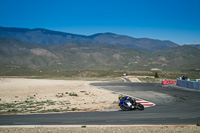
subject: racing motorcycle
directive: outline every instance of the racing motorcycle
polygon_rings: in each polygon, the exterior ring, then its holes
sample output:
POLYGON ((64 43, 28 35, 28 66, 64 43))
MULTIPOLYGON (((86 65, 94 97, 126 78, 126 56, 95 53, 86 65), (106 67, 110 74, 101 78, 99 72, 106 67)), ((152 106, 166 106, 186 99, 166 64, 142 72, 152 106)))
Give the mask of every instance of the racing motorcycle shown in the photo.
POLYGON ((125 96, 123 97, 119 97, 119 104, 118 104, 123 111, 127 111, 136 109, 140 110, 144 110, 144 107, 141 103, 137 103, 136 100, 131 98, 132 97, 125 96))

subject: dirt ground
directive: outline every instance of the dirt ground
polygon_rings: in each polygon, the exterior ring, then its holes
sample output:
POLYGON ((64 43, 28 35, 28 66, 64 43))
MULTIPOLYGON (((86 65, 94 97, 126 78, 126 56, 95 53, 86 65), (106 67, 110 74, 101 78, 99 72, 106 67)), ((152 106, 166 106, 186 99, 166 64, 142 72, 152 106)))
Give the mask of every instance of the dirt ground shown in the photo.
POLYGON ((127 78, 132 82, 142 82, 137 78, 139 77, 133 76, 125 76, 123 77, 127 78))
POLYGON ((63 80, 37 79, 32 79, 10 78, 0 78, 0 105, 1 103, 0 110, 1 114, 10 113, 31 113, 50 112, 54 112, 77 111, 95 111, 110 110, 119 109, 117 105, 118 101, 118 94, 108 91, 100 89, 89 85, 89 83, 96 82, 98 81, 85 81, 63 80))
POLYGON ((131 126, 123 127, 119 126, 111 127, 107 127, 101 126, 103 127, 96 126, 98 127, 91 127, 84 126, 80 127, 31 127, 0 127, 0 133, 41 133, 95 133, 123 133, 121 132, 130 133, 200 133, 200 127, 196 126, 131 126))

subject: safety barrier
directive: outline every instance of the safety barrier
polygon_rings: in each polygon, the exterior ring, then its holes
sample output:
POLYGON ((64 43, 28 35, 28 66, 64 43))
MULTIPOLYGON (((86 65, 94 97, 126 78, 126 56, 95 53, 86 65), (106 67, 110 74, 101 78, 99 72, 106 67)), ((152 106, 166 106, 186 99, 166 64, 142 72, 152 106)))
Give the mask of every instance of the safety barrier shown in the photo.
POLYGON ((168 80, 165 80, 161 82, 163 83, 161 84, 165 85, 169 85, 169 84, 168 80))
POLYGON ((177 81, 177 85, 182 87, 194 89, 198 90, 199 89, 200 91, 200 82, 191 81, 181 80, 178 79, 177 81))
POLYGON ((169 80, 169 84, 174 84, 174 81, 173 80, 169 80))
POLYGON ((176 79, 175 81, 171 80, 163 80, 162 83, 163 85, 176 84, 177 84, 177 83, 176 79))

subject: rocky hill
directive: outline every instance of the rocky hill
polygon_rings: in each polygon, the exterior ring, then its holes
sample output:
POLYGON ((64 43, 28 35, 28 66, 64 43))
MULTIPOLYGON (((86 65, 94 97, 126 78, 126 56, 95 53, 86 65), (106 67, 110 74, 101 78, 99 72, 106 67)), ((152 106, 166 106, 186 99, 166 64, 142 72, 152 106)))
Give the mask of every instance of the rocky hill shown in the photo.
POLYGON ((184 70, 195 69, 200 68, 200 49, 195 48, 191 46, 179 46, 166 50, 149 51, 143 50, 138 50, 131 48, 126 48, 119 46, 104 44, 98 44, 68 43, 61 45, 44 45, 33 43, 29 43, 10 38, 0 38, 0 67, 8 66, 21 66, 40 70, 43 69, 66 71, 94 70, 113 70, 111 71, 120 70, 151 70, 152 68, 156 68, 166 70, 184 70))

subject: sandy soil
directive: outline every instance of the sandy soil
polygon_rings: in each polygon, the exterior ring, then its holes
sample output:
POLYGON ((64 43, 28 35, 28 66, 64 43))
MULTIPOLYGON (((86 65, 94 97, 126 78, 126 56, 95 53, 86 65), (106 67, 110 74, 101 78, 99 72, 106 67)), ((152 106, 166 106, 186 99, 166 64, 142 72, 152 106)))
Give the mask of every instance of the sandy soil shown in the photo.
POLYGON ((8 111, 8 113, 12 113, 13 111, 18 113, 19 112, 24 113, 45 111, 50 112, 54 109, 53 113, 54 112, 63 111, 95 111, 108 110, 119 109, 117 105, 118 99, 118 95, 111 92, 105 90, 99 89, 93 86, 90 86, 89 83, 96 82, 98 81, 84 81, 62 80, 38 79, 32 79, 10 78, 6 78, 4 79, 0 79, 0 104, 10 104, 0 109, 0 112, 4 112, 8 111))
POLYGON ((105 127, 101 126, 103 127, 88 127, 84 128, 76 127, 36 127, 32 128, 24 127, 5 127, 1 128, 0 126, 0 133, 41 133, 95 133, 123 133, 121 132, 130 133, 200 133, 200 127, 194 126, 138 126, 116 127, 105 127))

